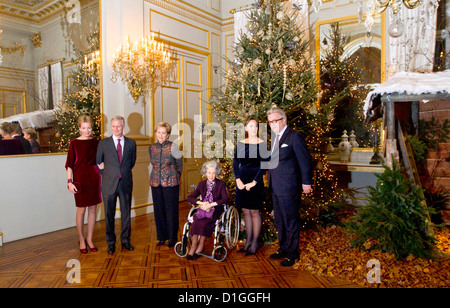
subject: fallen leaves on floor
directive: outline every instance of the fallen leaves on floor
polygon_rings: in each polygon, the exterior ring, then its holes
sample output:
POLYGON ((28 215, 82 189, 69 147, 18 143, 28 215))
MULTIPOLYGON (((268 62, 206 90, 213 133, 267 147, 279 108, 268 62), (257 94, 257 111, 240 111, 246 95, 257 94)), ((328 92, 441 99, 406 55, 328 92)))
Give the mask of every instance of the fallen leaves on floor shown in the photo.
MULTIPOLYGON (((374 250, 366 251, 351 247, 349 238, 341 228, 333 226, 319 231, 302 231, 300 235, 300 261, 296 263, 295 268, 302 270, 306 270, 316 274, 329 276, 347 280, 366 287, 384 287, 393 288, 404 287, 425 288, 450 287, 450 229, 438 230, 435 235, 438 240, 437 246, 443 256, 430 260, 417 258, 411 255, 405 260, 397 261, 393 254, 374 250)), ((370 247, 371 243, 367 242, 366 248, 370 247)))

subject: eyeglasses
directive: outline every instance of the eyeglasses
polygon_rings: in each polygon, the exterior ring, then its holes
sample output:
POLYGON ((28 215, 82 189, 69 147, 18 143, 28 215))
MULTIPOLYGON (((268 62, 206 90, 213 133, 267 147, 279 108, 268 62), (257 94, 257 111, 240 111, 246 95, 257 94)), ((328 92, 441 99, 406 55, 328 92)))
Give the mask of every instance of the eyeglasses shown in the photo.
POLYGON ((278 118, 280 119, 271 120, 273 121, 268 121, 269 124, 274 124, 278 122, 283 120, 285 118, 278 118))

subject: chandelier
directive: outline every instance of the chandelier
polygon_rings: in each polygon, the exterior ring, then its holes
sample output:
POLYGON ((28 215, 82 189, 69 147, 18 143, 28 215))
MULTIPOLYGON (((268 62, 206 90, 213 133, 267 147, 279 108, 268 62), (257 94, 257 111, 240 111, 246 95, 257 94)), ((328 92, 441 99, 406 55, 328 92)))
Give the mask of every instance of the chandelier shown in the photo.
POLYGON ((97 86, 100 78, 99 76, 100 64, 100 52, 101 51, 97 50, 90 53, 85 54, 84 58, 83 71, 81 78, 83 78, 83 82, 88 84, 90 85, 97 86))
POLYGON ((171 60, 171 53, 164 44, 155 40, 153 32, 150 38, 146 37, 139 41, 132 43, 128 37, 126 44, 118 49, 117 53, 113 55, 113 75, 112 80, 115 84, 119 76, 122 82, 126 83, 133 98, 136 103, 140 97, 150 93, 154 93, 156 88, 169 82, 175 62, 171 60))
POLYGON ((417 7, 420 3, 420 0, 375 0, 376 4, 380 7, 380 13, 384 11, 385 11, 388 6, 391 6, 392 10, 394 14, 397 14, 400 9, 402 3, 409 9, 413 9, 417 7))

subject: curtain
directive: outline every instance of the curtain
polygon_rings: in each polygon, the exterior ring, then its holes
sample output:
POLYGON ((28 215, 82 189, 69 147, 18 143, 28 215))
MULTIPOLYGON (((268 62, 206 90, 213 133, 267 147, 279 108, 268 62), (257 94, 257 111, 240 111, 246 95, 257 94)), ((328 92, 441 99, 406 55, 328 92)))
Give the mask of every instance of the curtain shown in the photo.
POLYGON ((239 41, 241 37, 241 35, 243 35, 247 34, 248 30, 247 30, 246 26, 248 22, 248 17, 249 11, 245 10, 245 11, 236 12, 234 15, 234 35, 235 43, 236 45, 239 41))
POLYGON ((38 69, 38 78, 39 104, 41 110, 46 109, 53 109, 60 106, 63 100, 63 82, 62 61, 49 65, 46 65, 38 69))
POLYGON ((432 72, 434 59, 436 32, 437 10, 438 0, 428 0, 422 2, 417 8, 409 9, 402 5, 397 17, 390 10, 389 19, 389 39, 388 43, 389 49, 389 61, 387 64, 388 78, 398 72, 432 72), (400 24, 396 30, 394 26, 398 23, 400 24), (399 36, 395 37, 396 33, 399 36))
POLYGON ((58 62, 56 63, 55 63, 50 66, 51 72, 51 82, 53 102, 52 102, 53 107, 60 107, 63 100, 63 81, 62 66, 62 62, 58 62))
POLYGON ((41 110, 46 109, 47 109, 49 96, 49 67, 47 66, 43 66, 38 69, 38 91, 39 106, 41 110))

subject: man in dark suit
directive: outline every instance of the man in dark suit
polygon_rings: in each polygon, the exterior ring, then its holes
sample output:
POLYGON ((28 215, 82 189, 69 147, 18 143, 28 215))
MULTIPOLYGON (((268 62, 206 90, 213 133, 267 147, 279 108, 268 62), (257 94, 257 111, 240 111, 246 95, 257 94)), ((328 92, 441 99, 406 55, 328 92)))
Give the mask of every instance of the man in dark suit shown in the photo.
POLYGON ((272 193, 274 212, 274 221, 278 232, 279 244, 279 250, 270 256, 271 259, 280 259, 285 258, 281 263, 282 266, 292 266, 299 257, 299 235, 301 223, 299 212, 302 191, 307 194, 312 192, 312 160, 305 141, 302 134, 287 126, 287 122, 286 115, 283 110, 274 105, 267 113, 268 121, 272 131, 272 141, 271 158, 269 168, 269 185, 272 189, 272 193))
POLYGON ((132 168, 134 167, 136 159, 136 142, 133 140, 124 136, 123 132, 125 125, 124 117, 116 116, 111 119, 111 127, 113 135, 100 141, 98 146, 96 160, 98 166, 102 175, 102 194, 105 211, 107 251, 109 254, 113 254, 115 250, 116 235, 115 234, 115 217, 117 201, 118 196, 120 201, 121 223, 122 232, 121 237, 122 249, 135 250, 130 242, 131 222, 130 223, 132 190, 133 189, 132 168))

